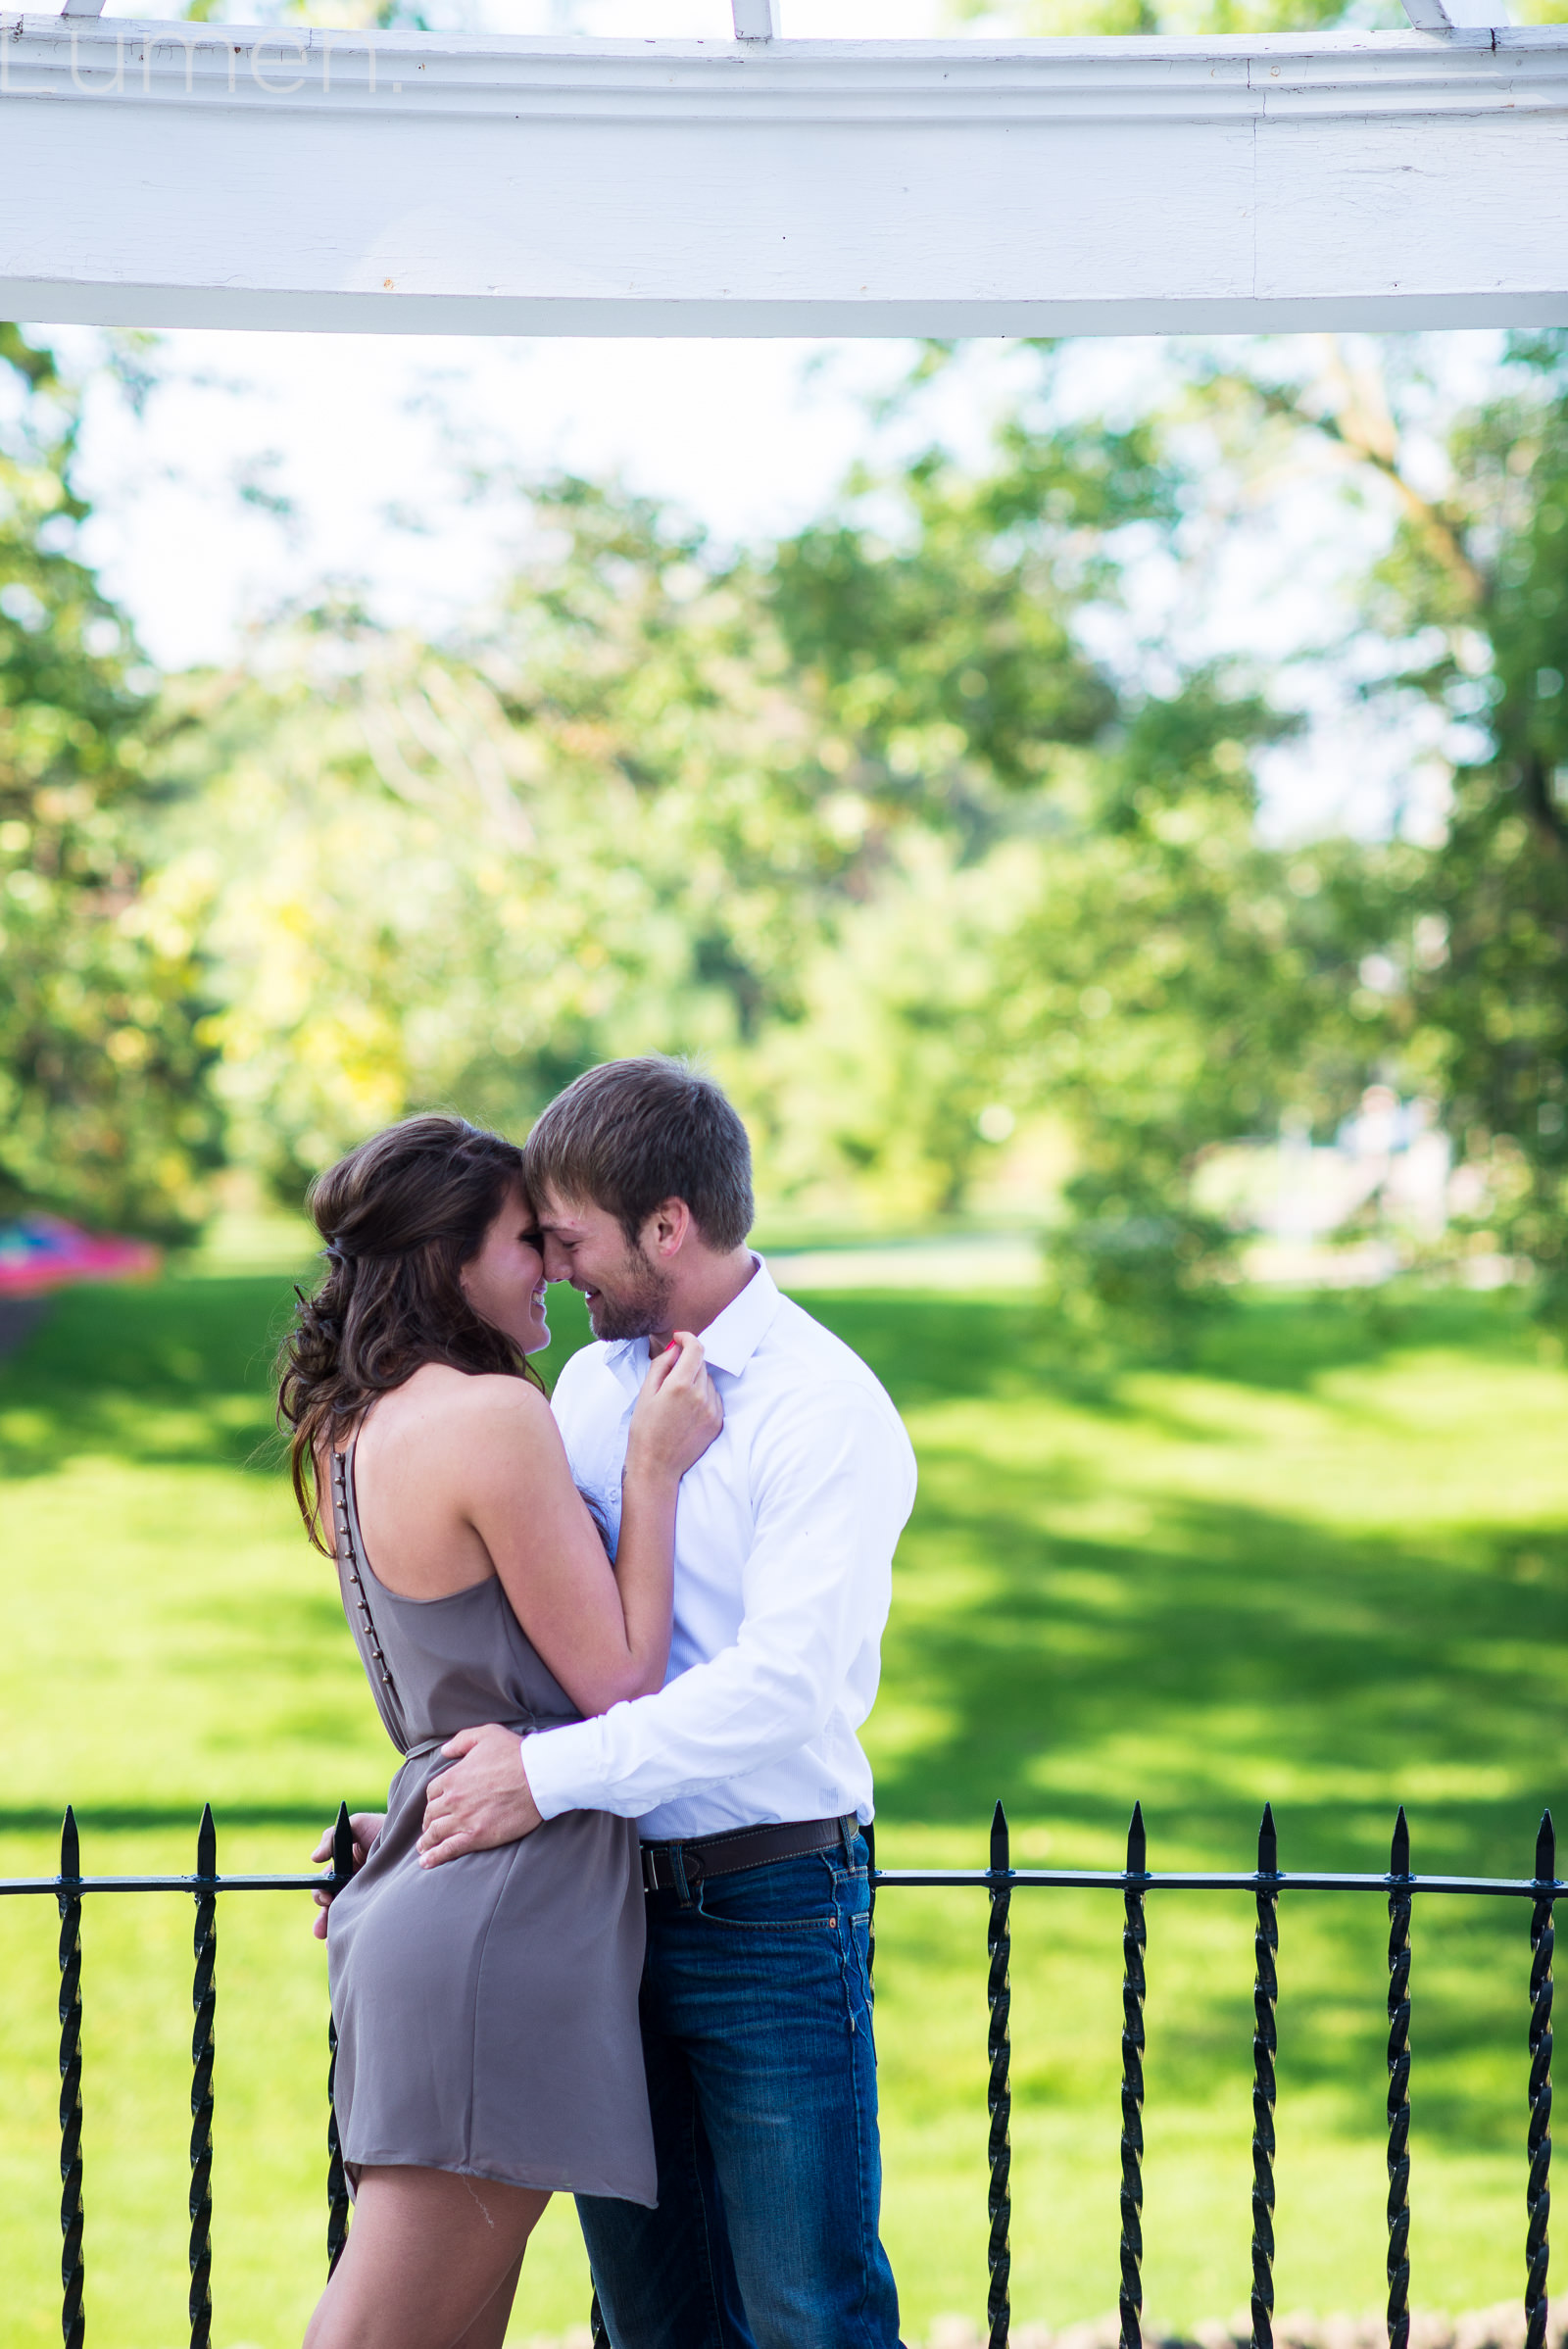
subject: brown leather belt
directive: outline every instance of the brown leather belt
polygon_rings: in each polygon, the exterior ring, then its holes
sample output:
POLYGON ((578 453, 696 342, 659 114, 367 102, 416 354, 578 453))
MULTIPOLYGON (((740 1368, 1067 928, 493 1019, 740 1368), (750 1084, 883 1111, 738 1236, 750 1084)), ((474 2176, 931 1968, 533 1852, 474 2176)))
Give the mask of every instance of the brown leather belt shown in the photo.
POLYGON ((760 1825, 680 1841, 642 1842, 640 1847, 643 1882, 647 1891, 674 1889, 690 1892, 708 1879, 775 1863, 850 1841, 859 1831, 856 1814, 805 1822, 760 1825))

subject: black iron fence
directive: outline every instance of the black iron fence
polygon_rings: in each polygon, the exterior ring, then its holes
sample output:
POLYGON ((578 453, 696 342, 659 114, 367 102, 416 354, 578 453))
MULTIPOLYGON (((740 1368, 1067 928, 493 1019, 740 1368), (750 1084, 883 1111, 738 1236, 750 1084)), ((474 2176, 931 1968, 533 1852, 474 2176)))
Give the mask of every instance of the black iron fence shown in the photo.
MULTIPOLYGON (((1554 1903, 1568 1885, 1556 1877, 1551 1814, 1542 1817, 1531 1879, 1413 1876, 1405 1813, 1399 1809, 1385 1876, 1281 1871, 1272 1810, 1264 1808, 1254 1872, 1150 1873, 1141 1806, 1133 1811, 1123 1871, 1100 1872, 1012 1868, 1006 1818, 998 1802, 986 1870, 877 1870, 872 1830, 872 1905, 879 1892, 902 1887, 978 1886, 988 1893, 989 2349, 1006 2349, 1009 2327, 1010 2222, 1010 1901, 1017 1890, 1088 1887, 1119 1892, 1123 1900, 1119 2349, 1141 2349, 1146 1898, 1163 1890, 1250 1892, 1255 1900, 1252 2059, 1251 2349, 1273 2349, 1277 1956, 1280 1895, 1321 1891, 1376 1893, 1388 1901, 1388 2328, 1390 2349, 1409 2349, 1410 1921, 1416 1895, 1475 1896, 1530 1902, 1530 1938, 1524 2271, 1526 2349, 1546 2349, 1554 1903)), ((82 2349, 85 2340, 81 2057, 83 1900, 99 1894, 168 1890, 195 1902, 189 2214, 189 2333, 191 2349, 210 2349, 217 1895, 226 1891, 308 1891, 346 1884, 352 1872, 352 1835, 346 1807, 339 1806, 331 1870, 323 1876, 219 1876, 211 1806, 202 1813, 193 1876, 82 1877, 74 1814, 66 1811, 57 1877, 0 1880, 0 1895, 51 1895, 59 1905, 62 2333, 65 2349, 82 2349)), ((332 2102, 337 2035, 328 2019, 325 2261, 330 2274, 346 2239, 350 2207, 332 2102)), ((605 2340, 596 2303, 591 2315, 595 2343, 605 2340)))

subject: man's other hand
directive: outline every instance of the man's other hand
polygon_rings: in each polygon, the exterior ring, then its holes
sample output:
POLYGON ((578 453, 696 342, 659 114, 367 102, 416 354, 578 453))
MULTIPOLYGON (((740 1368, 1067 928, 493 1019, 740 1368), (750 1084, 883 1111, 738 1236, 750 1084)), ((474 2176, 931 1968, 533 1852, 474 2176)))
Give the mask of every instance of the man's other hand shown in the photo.
POLYGON ((494 1724, 460 1733, 441 1748, 444 1755, 454 1758, 456 1766, 441 1773, 427 1787, 425 1816, 418 1848, 420 1865, 428 1868, 468 1852, 500 1846, 520 1839, 542 1824, 523 1767, 521 1739, 516 1732, 494 1724))
MULTIPOLYGON (((385 1825, 385 1814, 353 1814, 350 1821, 353 1839, 352 1873, 359 1873, 385 1825)), ((313 1923, 314 1937, 324 1940, 327 1931, 326 1912, 330 1906, 333 1895, 324 1889, 318 1889, 312 1895, 318 1913, 313 1923)), ((312 1855, 313 1863, 331 1864, 335 1825, 324 1832, 312 1855)))

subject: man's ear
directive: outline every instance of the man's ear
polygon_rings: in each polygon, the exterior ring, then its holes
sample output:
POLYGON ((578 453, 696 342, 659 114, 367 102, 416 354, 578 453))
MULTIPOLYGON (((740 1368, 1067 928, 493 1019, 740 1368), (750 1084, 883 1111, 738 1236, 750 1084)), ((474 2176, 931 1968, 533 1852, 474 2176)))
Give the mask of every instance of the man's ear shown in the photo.
POLYGON ((673 1198, 661 1202, 647 1219, 642 1236, 643 1252, 668 1260, 678 1254, 694 1228, 690 1208, 683 1199, 673 1198))

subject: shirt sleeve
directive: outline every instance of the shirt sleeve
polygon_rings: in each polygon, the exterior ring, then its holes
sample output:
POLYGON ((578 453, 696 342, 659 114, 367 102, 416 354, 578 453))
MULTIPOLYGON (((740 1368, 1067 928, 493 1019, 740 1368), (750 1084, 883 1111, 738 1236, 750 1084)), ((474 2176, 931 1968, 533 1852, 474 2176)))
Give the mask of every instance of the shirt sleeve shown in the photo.
POLYGON ((635 1817, 666 1802, 761 1768, 795 1751, 820 1731, 835 1708, 849 1668, 867 1642, 879 1639, 889 1611, 893 1552, 913 1501, 915 1470, 907 1436, 882 1399, 848 1381, 825 1384, 770 1417, 753 1456, 754 1537, 742 1576, 743 1618, 735 1643, 651 1695, 617 1705, 601 1717, 526 1738, 523 1757, 535 1803, 546 1820, 578 1808, 635 1817))

